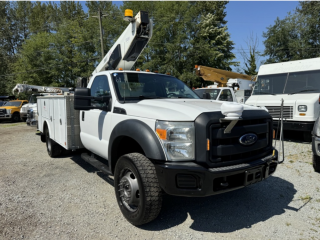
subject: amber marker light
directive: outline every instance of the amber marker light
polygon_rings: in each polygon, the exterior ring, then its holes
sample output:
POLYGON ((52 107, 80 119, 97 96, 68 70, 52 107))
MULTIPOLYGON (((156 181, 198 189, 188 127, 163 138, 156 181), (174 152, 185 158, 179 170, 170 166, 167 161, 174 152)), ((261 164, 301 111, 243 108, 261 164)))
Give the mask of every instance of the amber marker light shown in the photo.
POLYGON ((166 140, 167 138, 167 131, 164 129, 156 129, 156 131, 158 135, 161 140, 166 140))
POLYGON ((150 72, 149 68, 148 70, 147 68, 146 72, 150 72))
POLYGON ((117 70, 122 71, 123 71, 123 68, 120 68, 117 70))
MULTIPOLYGON (((158 73, 158 71, 154 71, 154 73, 158 73)), ((320 100, 320 97, 319 98, 320 100)))
POLYGON ((195 65, 195 69, 198 69, 198 65, 195 65))
POLYGON ((307 114, 303 113, 298 114, 301 116, 305 116, 307 114))
POLYGON ((210 141, 211 140, 207 139, 207 151, 211 150, 210 149, 210 141))
POLYGON ((136 69, 136 71, 140 71, 140 69, 136 69))
POLYGON ((125 12, 125 17, 133 17, 133 10, 129 9, 126 9, 125 12))

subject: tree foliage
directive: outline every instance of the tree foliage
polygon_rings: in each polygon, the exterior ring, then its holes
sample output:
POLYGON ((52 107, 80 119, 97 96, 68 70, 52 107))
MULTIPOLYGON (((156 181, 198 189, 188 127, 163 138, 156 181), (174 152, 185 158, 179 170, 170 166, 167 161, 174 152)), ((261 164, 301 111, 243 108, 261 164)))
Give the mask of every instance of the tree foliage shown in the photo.
POLYGON ((135 67, 139 67, 143 69, 157 70, 161 73, 169 73, 179 78, 192 86, 200 86, 202 80, 193 73, 194 65, 199 64, 229 70, 232 65, 237 65, 233 60, 236 56, 232 53, 233 45, 227 27, 225 7, 228 2, 157 2, 153 1, 148 2, 124 1, 122 6, 118 7, 111 2, 103 1, 86 1, 87 12, 83 10, 82 4, 76 1, 46 2, 35 2, 19 1, 15 2, 3 1, 0 5, 0 36, 2 40, 0 44, 0 94, 10 93, 14 84, 25 82, 36 85, 57 86, 73 86, 77 77, 90 75, 100 61, 101 54, 100 45, 100 34, 97 16, 100 9, 103 15, 102 22, 103 30, 104 54, 109 50, 128 24, 123 19, 123 13, 126 8, 133 9, 135 15, 140 10, 148 11, 154 25, 153 36, 149 44, 138 60, 135 67))
POLYGON ((320 55, 320 1, 302 1, 294 13, 290 13, 282 20, 278 18, 275 21, 274 25, 268 27, 266 32, 263 33, 263 37, 267 40, 264 41, 265 48, 264 55, 268 57, 265 63, 271 63, 319 57, 320 55))

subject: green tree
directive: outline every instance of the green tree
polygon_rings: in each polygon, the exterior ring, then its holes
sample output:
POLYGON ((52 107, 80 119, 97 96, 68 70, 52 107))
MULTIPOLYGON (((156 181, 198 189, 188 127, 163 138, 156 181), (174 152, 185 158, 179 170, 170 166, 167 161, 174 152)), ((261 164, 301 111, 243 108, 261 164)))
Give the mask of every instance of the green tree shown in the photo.
POLYGON ((258 50, 259 42, 258 38, 256 35, 255 38, 252 32, 246 41, 246 48, 245 50, 242 46, 240 53, 244 61, 245 68, 243 68, 244 73, 251 76, 257 75, 257 62, 259 61, 260 53, 258 50), (249 51, 249 52, 247 51, 248 49, 249 51))
POLYGON ((225 18, 226 14, 225 9, 227 2, 131 2, 124 2, 124 8, 131 8, 136 12, 140 10, 147 10, 149 13, 154 23, 153 35, 149 44, 138 60, 137 65, 143 69, 157 70, 162 73, 168 72, 184 81, 190 85, 201 85, 202 80, 193 74, 194 65, 197 64, 215 67, 223 69, 231 69, 230 65, 236 65, 236 63, 231 61, 236 57, 230 52, 233 48, 233 43, 227 30, 225 18))
POLYGON ((284 62, 287 61, 319 57, 320 55, 320 13, 320 2, 315 2, 307 1, 305 2, 300 2, 298 7, 294 13, 290 13, 281 21, 278 17, 275 21, 275 24, 267 28, 267 31, 263 33, 265 49, 264 56, 268 57, 266 63, 284 62))

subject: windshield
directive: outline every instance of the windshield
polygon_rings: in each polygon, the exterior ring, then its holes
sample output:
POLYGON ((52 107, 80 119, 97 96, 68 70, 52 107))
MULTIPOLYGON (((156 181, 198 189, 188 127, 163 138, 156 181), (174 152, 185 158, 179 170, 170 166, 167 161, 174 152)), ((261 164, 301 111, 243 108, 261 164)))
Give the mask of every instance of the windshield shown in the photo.
POLYGON ((3 106, 12 106, 19 107, 21 104, 21 102, 8 102, 3 106))
POLYGON ((119 100, 139 100, 144 99, 167 98, 199 98, 188 86, 178 79, 171 76, 159 75, 155 74, 133 73, 123 73, 113 73, 112 76, 113 81, 119 100))
POLYGON ((216 100, 220 92, 220 89, 197 89, 193 91, 201 98, 203 98, 203 94, 205 93, 209 93, 210 95, 210 99, 215 100, 216 100))
POLYGON ((289 73, 268 75, 262 75, 258 76, 258 79, 255 85, 252 95, 278 94, 286 94, 305 93, 309 93, 320 92, 320 69, 315 71, 293 72, 289 73))
POLYGON ((31 97, 30 95, 29 103, 37 103, 37 99, 38 95, 32 95, 31 97))

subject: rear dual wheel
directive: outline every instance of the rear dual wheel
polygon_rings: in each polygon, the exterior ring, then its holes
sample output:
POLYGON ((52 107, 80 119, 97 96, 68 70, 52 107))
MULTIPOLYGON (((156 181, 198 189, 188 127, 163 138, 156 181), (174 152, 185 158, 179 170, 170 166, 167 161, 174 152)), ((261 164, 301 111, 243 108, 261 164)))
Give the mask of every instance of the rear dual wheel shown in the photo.
POLYGON ((45 130, 46 145, 48 154, 51 158, 54 158, 58 156, 62 153, 62 147, 53 140, 50 137, 49 129, 47 127, 45 130))
POLYGON ((121 156, 118 161, 115 168, 114 183, 115 181, 115 192, 118 204, 122 213, 127 220, 134 225, 141 225, 149 222, 155 219, 160 212, 162 204, 162 192, 160 187, 158 181, 154 165, 150 160, 143 155, 138 153, 132 153, 121 156))

